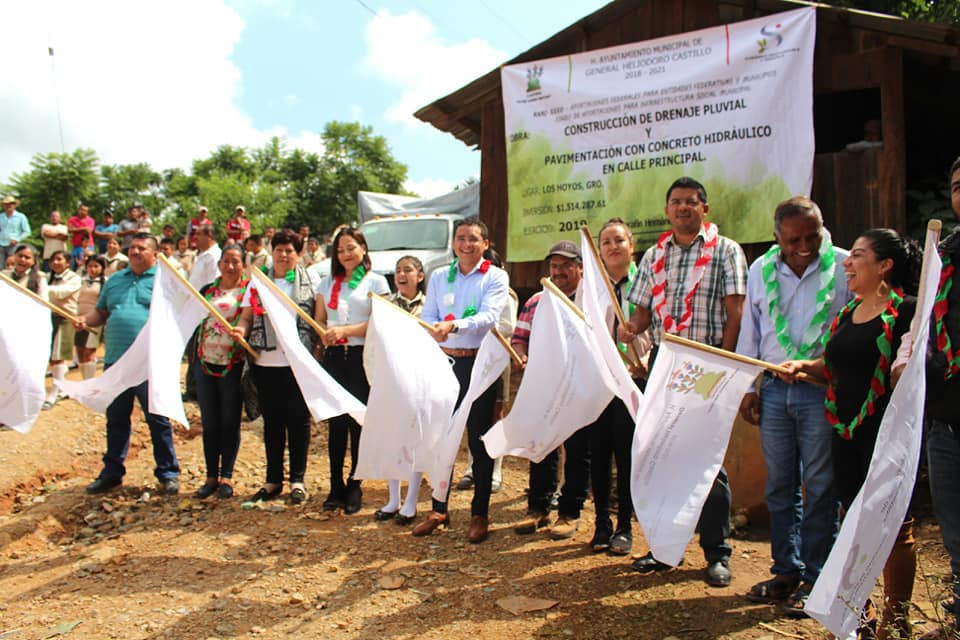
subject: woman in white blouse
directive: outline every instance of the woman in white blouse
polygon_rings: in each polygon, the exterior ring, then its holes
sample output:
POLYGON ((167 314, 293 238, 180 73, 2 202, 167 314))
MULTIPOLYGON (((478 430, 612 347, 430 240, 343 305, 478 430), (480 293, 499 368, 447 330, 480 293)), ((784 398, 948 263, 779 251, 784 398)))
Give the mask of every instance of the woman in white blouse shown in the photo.
MULTIPOLYGON (((331 273, 316 284, 316 317, 328 330, 322 338, 325 348, 322 365, 340 384, 361 401, 367 403, 369 387, 363 366, 363 348, 372 302, 368 296, 369 292, 385 295, 389 294, 389 287, 384 277, 372 271, 366 241, 362 231, 346 226, 337 233, 332 244, 334 252, 331 258, 331 273)), ((330 430, 328 444, 331 475, 331 490, 323 506, 324 510, 332 511, 342 507, 346 514, 356 513, 362 506, 361 482, 353 477, 357 464, 361 426, 348 415, 339 415, 328 420, 330 430), (350 442, 351 466, 346 482, 342 479, 348 438, 350 442)))

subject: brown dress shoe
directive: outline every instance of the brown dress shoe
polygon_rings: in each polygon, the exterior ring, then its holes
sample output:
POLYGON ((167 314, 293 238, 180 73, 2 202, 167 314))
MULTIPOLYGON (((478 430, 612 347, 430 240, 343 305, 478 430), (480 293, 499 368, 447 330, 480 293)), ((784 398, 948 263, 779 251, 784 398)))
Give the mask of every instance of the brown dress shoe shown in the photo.
POLYGON ((412 536, 427 536, 432 534, 440 525, 449 526, 450 519, 448 514, 442 514, 431 511, 424 520, 415 526, 412 531, 412 536))
POLYGON ((477 544, 483 542, 488 536, 488 518, 484 516, 473 516, 468 531, 467 539, 470 543, 477 544))

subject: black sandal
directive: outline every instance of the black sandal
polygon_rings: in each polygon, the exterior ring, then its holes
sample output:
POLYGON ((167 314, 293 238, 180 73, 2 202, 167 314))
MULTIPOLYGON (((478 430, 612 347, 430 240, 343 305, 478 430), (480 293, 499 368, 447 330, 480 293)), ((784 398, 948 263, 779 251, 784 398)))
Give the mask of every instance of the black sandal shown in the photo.
POLYGON ((771 603, 783 601, 790 597, 798 588, 801 583, 800 578, 794 575, 779 574, 768 580, 758 583, 751 588, 746 597, 749 601, 757 603, 771 603))
POLYGON ((814 585, 804 580, 789 597, 783 602, 784 613, 790 617, 799 618, 807 617, 805 606, 814 585))

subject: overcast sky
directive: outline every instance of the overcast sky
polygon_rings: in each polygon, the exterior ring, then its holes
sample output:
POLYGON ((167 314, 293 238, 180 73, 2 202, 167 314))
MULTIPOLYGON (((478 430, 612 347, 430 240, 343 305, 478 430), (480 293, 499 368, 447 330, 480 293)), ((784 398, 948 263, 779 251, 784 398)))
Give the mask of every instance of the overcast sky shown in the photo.
POLYGON ((33 154, 61 150, 60 120, 65 151, 93 147, 105 164, 147 162, 157 169, 188 167, 191 160, 204 157, 221 144, 258 146, 274 135, 285 136, 290 146, 320 151, 318 132, 331 120, 359 121, 386 137, 395 157, 409 166, 407 189, 435 196, 479 171, 479 153, 414 118, 411 113, 487 72, 606 4, 601 0, 421 0, 328 0, 52 1, 0 2, 0 24, 4 25, 4 43, 0 56, 4 90, 0 105, 0 182, 6 182, 12 173, 27 170, 33 154))

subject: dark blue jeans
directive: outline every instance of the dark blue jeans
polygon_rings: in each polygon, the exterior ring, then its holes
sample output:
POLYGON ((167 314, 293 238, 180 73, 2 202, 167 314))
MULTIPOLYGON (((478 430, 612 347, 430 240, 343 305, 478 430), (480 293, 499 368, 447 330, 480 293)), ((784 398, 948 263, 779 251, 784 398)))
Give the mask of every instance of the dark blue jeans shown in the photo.
POLYGON ((953 578, 953 593, 956 601, 960 603, 960 425, 951 425, 931 419, 927 434, 927 449, 929 480, 934 511, 941 528, 941 534, 945 547, 950 555, 953 578))
POLYGON ((137 386, 128 388, 115 398, 106 410, 107 428, 107 449, 103 459, 104 467, 100 474, 100 478, 113 479, 123 478, 126 471, 124 464, 128 451, 131 432, 131 414, 135 397, 138 401, 143 412, 151 434, 155 464, 154 474, 160 481, 179 477, 179 467, 174 448, 171 424, 166 417, 148 412, 148 385, 146 381, 137 386))
MULTIPOLYGON (((471 516, 488 516, 494 461, 489 456, 481 438, 493 425, 493 413, 499 385, 495 382, 476 399, 471 408, 467 421, 468 446, 473 458, 474 495, 471 505, 471 516)), ((454 357, 453 370, 460 385, 460 392, 455 406, 459 406, 469 387, 470 379, 475 357, 454 357)), ((432 510, 438 513, 447 513, 448 501, 440 501, 432 499, 432 510)))
POLYGON ((207 374, 199 362, 195 368, 196 390, 200 409, 203 432, 202 436, 207 478, 232 478, 234 467, 240 444, 240 430, 243 395, 240 381, 243 369, 243 362, 236 363, 226 375, 219 377, 207 374))
POLYGON ((826 419, 824 409, 825 390, 809 384, 790 384, 764 376, 761 388, 760 436, 767 473, 765 496, 771 520, 772 573, 776 575, 797 575, 807 582, 815 582, 830 551, 838 530, 838 498, 833 485, 832 445, 833 431, 826 419))

